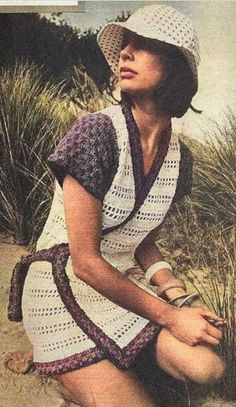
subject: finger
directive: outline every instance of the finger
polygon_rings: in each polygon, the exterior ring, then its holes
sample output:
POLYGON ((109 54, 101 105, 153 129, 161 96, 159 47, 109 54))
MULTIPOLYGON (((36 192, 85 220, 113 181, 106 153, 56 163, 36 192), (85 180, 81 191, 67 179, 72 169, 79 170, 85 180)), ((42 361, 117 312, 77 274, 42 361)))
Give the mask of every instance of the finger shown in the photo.
POLYGON ((208 310, 202 309, 201 311, 201 315, 207 318, 208 319, 213 319, 215 321, 223 321, 225 320, 221 317, 220 317, 214 313, 208 310))
POLYGON ((222 338, 222 334, 221 330, 220 330, 217 328, 209 324, 208 323, 207 330, 207 334, 219 340, 222 338))
POLYGON ((226 321, 225 320, 221 321, 215 321, 212 319, 208 319, 208 322, 214 326, 217 327, 221 327, 225 325, 226 325, 226 321))
POLYGON ((219 345, 220 341, 219 343, 219 340, 207 334, 202 338, 202 340, 203 342, 215 346, 219 345))
POLYGON ((221 327, 227 325, 226 321, 224 320, 222 321, 217 321, 214 323, 216 327, 221 327))

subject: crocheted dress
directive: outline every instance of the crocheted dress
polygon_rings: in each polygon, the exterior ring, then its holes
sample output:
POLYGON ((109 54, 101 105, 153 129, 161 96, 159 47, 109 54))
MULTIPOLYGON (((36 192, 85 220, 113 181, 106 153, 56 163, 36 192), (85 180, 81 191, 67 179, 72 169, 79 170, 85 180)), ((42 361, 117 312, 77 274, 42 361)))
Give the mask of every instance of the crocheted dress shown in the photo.
MULTIPOLYGON (((137 247, 150 231, 162 223, 173 202, 190 192, 192 159, 189 150, 172 134, 164 141, 149 173, 146 177, 143 171, 142 153, 138 130, 128 104, 113 106, 96 113, 91 113, 77 120, 72 128, 60 142, 48 161, 49 165, 56 176, 55 191, 50 213, 37 244, 37 251, 43 249, 51 249, 54 245, 68 242, 63 206, 62 183, 65 175, 70 174, 90 193, 103 202, 102 224, 104 232, 101 243, 101 255, 120 272, 126 275, 126 270, 137 265, 134 254, 137 247)), ((46 261, 36 261, 31 264, 25 280, 22 301, 23 325, 34 349, 34 363, 39 374, 48 375, 58 374, 86 366, 107 358, 120 368, 128 368, 143 348, 158 334, 160 327, 141 317, 115 304, 74 275, 70 255, 62 273, 64 281, 58 290, 57 280, 53 274, 51 263, 46 261)), ((155 295, 151 287, 127 275, 141 287, 155 295)))

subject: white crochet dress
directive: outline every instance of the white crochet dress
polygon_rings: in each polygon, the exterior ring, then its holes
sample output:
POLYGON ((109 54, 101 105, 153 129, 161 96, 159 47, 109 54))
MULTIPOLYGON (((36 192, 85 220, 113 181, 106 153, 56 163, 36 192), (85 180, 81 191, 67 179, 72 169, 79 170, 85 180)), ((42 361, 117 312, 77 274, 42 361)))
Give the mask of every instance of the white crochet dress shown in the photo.
MULTIPOLYGON (((159 328, 143 318, 118 306, 110 301, 74 275, 70 257, 65 272, 69 279, 70 285, 78 306, 78 321, 74 319, 64 304, 53 279, 50 263, 43 261, 33 263, 30 267, 25 283, 22 301, 23 321, 26 332, 34 347, 34 361, 39 374, 57 374, 85 366, 107 357, 120 368, 127 368, 139 353, 158 332, 159 328)), ((97 194, 103 201, 103 230, 122 223, 133 209, 138 194, 143 194, 144 201, 134 216, 123 226, 103 236, 101 243, 101 252, 104 258, 122 273, 136 264, 134 252, 139 243, 157 226, 161 224, 173 200, 175 193, 179 174, 180 146, 178 139, 172 134, 163 163, 157 175, 154 166, 147 177, 137 187, 140 163, 133 161, 139 159, 138 155, 131 151, 131 140, 127 125, 127 119, 119 104, 80 119, 72 131, 78 143, 80 137, 79 130, 82 122, 86 123, 86 128, 90 128, 91 140, 95 138, 94 146, 98 143, 96 139, 102 119, 111 124, 105 126, 109 139, 112 131, 117 143, 117 161, 114 175, 109 185, 97 194)), ((49 248, 56 244, 68 241, 64 214, 61 181, 58 176, 59 182, 55 180, 55 192, 50 213, 37 245, 37 250, 49 248)), ((72 173, 72 169, 67 168, 59 153, 64 149, 65 141, 62 141, 57 150, 58 155, 57 166, 64 166, 64 173, 72 173)), ((84 181, 83 177, 79 178, 75 171, 75 177, 92 193, 96 194, 84 181)), ((95 154, 90 145, 91 158, 95 154)), ((66 159, 70 160, 71 154, 66 153, 66 159)), ((153 292, 150 288, 143 286, 143 288, 153 292)), ((71 145, 67 150, 71 152, 71 145)))

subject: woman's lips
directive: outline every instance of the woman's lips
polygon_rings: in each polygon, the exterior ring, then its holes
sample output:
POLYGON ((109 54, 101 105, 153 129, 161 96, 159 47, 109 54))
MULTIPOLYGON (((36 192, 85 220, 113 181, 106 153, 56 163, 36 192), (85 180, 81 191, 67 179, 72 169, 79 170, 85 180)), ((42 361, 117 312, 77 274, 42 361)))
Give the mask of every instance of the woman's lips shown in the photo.
POLYGON ((138 73, 132 70, 133 69, 123 67, 123 68, 120 69, 120 77, 123 79, 128 79, 133 77, 138 73))

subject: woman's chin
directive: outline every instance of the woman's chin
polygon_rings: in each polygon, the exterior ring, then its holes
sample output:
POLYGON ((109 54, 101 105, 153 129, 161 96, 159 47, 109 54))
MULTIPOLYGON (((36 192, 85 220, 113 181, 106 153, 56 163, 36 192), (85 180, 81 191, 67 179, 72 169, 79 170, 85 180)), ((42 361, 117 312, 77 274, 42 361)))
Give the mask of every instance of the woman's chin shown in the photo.
POLYGON ((139 89, 134 89, 123 87, 120 88, 120 89, 125 95, 126 93, 128 97, 129 95, 133 100, 137 99, 138 100, 153 100, 153 92, 150 92, 139 89))
POLYGON ((130 84, 131 85, 123 86, 121 84, 120 89, 121 91, 130 95, 131 96, 138 96, 143 94, 143 90, 142 90, 139 88, 135 87, 130 84))
POLYGON ((138 91, 130 84, 125 84, 121 83, 120 86, 121 91, 129 93, 134 93, 132 92, 138 91))

